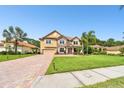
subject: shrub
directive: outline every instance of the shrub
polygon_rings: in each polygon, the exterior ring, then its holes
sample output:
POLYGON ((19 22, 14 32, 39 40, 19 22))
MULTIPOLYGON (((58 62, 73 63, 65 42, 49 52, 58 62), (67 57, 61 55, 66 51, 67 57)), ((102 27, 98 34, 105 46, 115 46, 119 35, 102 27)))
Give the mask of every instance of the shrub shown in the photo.
POLYGON ((24 54, 34 54, 31 52, 27 52, 24 54))
MULTIPOLYGON (((93 48, 89 46, 88 49, 88 54, 92 54, 94 51, 94 49, 93 48)), ((85 45, 84 50, 84 54, 87 54, 87 47, 85 45)))
POLYGON ((8 53, 5 51, 1 51, 3 52, 0 52, 1 55, 6 55, 8 53))
POLYGON ((7 54, 14 55, 16 53, 13 51, 8 51, 7 54))
POLYGON ((124 48, 121 48, 120 51, 123 55, 124 53, 124 48))
POLYGON ((73 54, 81 54, 82 47, 76 47, 75 50, 76 48, 76 52, 73 54))
POLYGON ((101 51, 100 54, 106 55, 108 53, 105 51, 101 51))

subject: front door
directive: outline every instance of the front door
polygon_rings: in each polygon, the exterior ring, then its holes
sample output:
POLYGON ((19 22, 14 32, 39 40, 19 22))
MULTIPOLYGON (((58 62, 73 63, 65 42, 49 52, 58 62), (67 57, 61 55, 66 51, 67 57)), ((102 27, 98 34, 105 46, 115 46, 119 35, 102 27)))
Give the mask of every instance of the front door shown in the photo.
POLYGON ((72 48, 68 48, 68 54, 72 54, 72 48))

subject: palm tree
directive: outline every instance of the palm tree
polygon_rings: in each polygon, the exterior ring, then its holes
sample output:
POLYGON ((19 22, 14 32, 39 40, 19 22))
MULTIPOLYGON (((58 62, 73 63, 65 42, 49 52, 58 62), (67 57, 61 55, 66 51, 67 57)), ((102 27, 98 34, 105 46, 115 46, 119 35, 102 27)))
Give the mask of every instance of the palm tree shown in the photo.
MULTIPOLYGON (((124 36, 122 37, 124 40, 124 36)), ((122 33, 124 34, 124 32, 122 33)))
POLYGON ((24 33, 22 29, 18 27, 15 27, 15 29, 11 26, 10 25, 9 29, 5 29, 3 32, 3 37, 7 38, 6 39, 6 42, 14 40, 14 41, 15 54, 17 54, 17 47, 18 41, 24 40, 22 39, 25 38, 27 35, 27 33, 24 33))
POLYGON ((12 37, 10 32, 9 32, 5 29, 3 32, 3 37, 5 37, 5 47, 6 51, 9 51, 10 50, 10 46, 6 43, 10 41, 11 41, 12 37))
MULTIPOLYGON (((83 34, 82 32, 81 40, 83 44, 87 47, 87 55, 88 53, 88 49, 89 45, 94 44, 95 44, 96 40, 95 31, 89 31, 88 33, 84 32, 83 34)), ((82 49, 83 51, 83 46, 82 49)))
POLYGON ((121 5, 120 8, 121 11, 124 7, 124 5, 121 5))

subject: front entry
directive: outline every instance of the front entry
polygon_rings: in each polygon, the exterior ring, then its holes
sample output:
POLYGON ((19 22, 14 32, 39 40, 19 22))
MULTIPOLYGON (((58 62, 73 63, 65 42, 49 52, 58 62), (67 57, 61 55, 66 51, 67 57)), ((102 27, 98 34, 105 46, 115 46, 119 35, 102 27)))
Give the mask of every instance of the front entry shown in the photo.
POLYGON ((68 54, 72 54, 72 48, 68 48, 68 54))

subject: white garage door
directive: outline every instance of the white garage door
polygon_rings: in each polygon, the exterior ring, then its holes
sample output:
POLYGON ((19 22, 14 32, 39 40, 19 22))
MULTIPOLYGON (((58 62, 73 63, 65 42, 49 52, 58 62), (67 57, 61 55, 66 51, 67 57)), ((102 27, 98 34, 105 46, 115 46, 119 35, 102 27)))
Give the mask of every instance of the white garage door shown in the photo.
POLYGON ((43 49, 43 54, 55 54, 56 50, 55 52, 55 49, 45 49, 44 51, 43 49))

